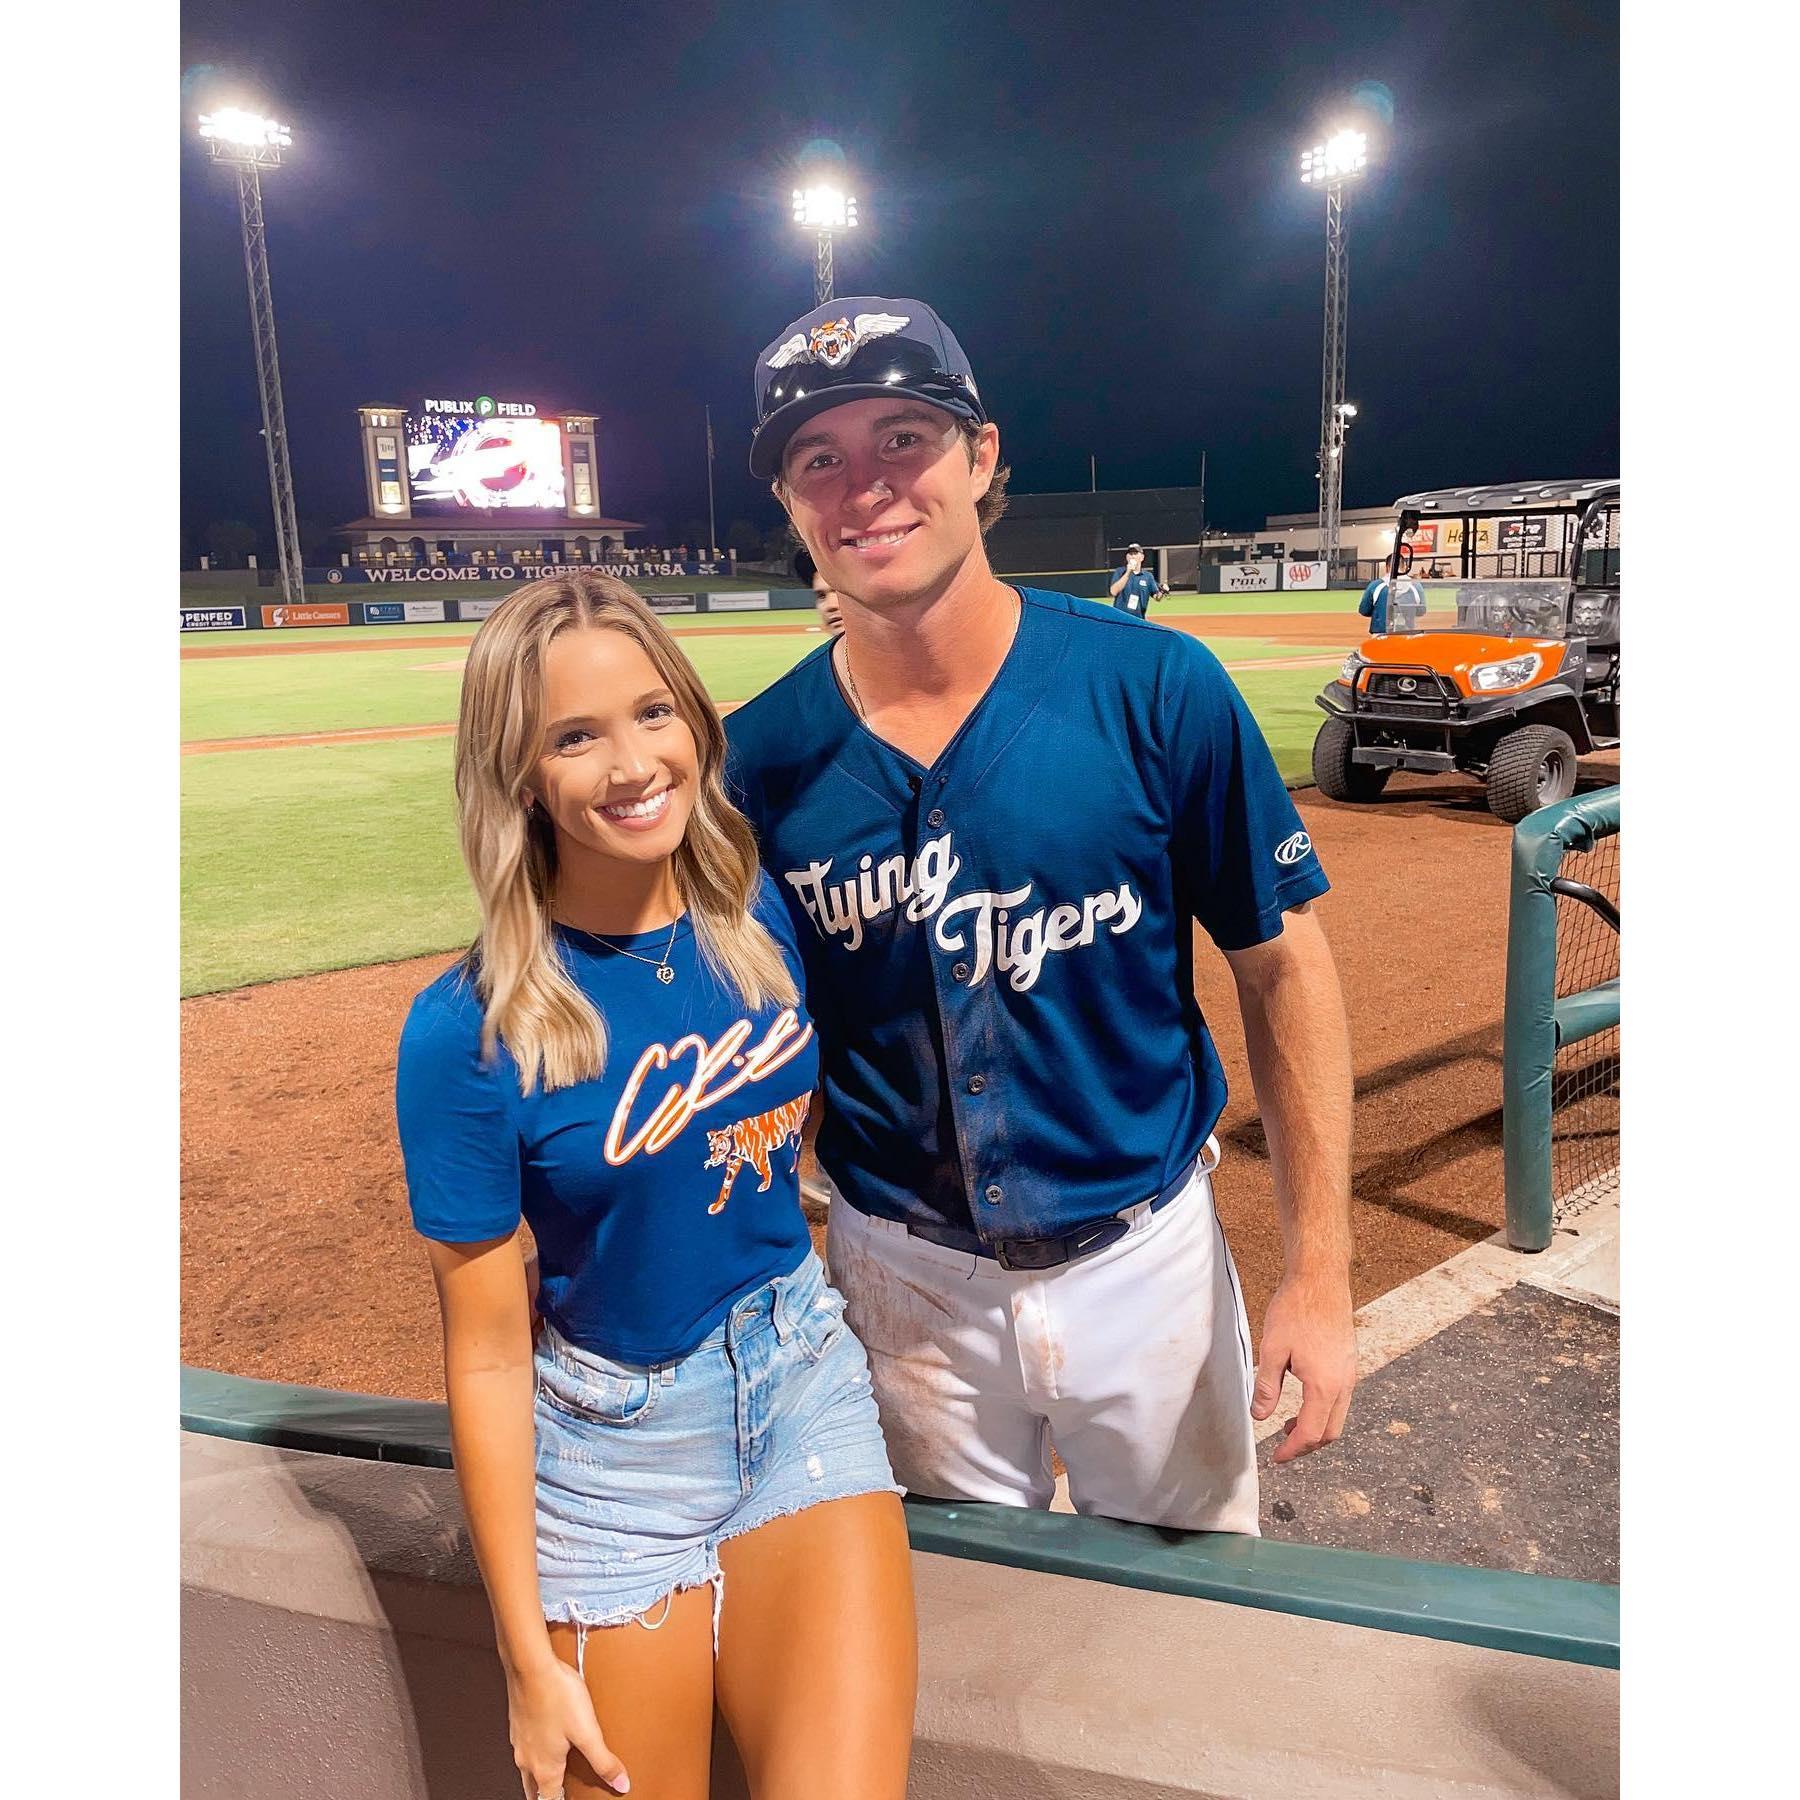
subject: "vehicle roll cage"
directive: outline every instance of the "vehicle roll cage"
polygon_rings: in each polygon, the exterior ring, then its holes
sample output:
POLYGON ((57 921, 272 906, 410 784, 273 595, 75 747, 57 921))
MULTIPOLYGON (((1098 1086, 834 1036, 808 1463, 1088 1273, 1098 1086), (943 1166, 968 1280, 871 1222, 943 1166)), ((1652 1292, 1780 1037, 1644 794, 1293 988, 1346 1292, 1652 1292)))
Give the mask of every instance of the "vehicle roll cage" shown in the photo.
MULTIPOLYGON (((1615 479, 1535 483, 1430 491, 1403 497, 1396 504, 1397 526, 1386 572, 1391 580, 1411 571, 1416 553, 1404 540, 1426 519, 1459 518, 1463 526, 1457 575, 1464 579, 1475 579, 1477 555, 1495 555, 1495 551, 1478 552, 1473 522, 1480 518, 1501 517, 1523 519, 1576 516, 1577 526, 1566 548, 1566 564, 1561 577, 1579 586, 1583 554, 1595 519, 1619 505, 1620 482, 1615 479)), ((1430 561, 1442 561, 1442 554, 1433 554, 1430 561)))

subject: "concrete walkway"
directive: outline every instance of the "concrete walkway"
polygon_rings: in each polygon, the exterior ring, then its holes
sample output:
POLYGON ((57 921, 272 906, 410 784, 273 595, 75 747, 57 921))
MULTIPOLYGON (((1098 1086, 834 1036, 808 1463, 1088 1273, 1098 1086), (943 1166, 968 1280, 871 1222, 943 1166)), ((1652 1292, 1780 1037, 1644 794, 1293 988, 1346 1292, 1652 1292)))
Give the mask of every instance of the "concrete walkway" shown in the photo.
MULTIPOLYGON (((1273 1465, 1272 1454, 1301 1400, 1291 1377, 1275 1415, 1257 1427, 1262 1475, 1262 1528, 1265 1536, 1438 1561, 1613 1583, 1618 1581, 1618 1456, 1619 1200, 1616 1176, 1578 1191, 1563 1203, 1551 1247, 1536 1256, 1511 1251, 1501 1232, 1368 1304, 1356 1314, 1360 1381, 1347 1432, 1338 1443, 1292 1464, 1273 1465)), ((1052 1509, 1071 1512, 1064 1478, 1052 1509)))

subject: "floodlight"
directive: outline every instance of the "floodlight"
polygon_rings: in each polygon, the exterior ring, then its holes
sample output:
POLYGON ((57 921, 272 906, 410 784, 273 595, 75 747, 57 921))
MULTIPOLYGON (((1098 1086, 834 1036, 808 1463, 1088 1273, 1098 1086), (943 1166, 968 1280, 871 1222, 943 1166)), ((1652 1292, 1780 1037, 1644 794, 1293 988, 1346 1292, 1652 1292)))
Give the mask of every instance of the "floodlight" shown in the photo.
POLYGON ((832 241, 833 233, 858 227, 857 198, 829 182, 819 182, 793 190, 793 218, 795 225, 815 233, 815 299, 820 305, 832 298, 834 286, 832 241))
POLYGON ((1301 154, 1300 181, 1325 190, 1327 247, 1324 344, 1318 465, 1320 488, 1320 554, 1330 567, 1336 560, 1340 534, 1344 434, 1358 414, 1355 405, 1342 400, 1348 280, 1344 233, 1345 182, 1361 174, 1367 166, 1367 134, 1348 127, 1337 130, 1301 154))
POLYGON ((857 224, 855 198, 832 186, 821 184, 805 189, 794 190, 794 222, 806 229, 832 231, 851 228, 857 224))
POLYGON ((289 147, 292 141, 290 129, 276 121, 236 108, 227 108, 214 113, 200 115, 199 134, 203 139, 247 147, 289 147))
POLYGON ((1334 134, 1325 146, 1324 154, 1328 179, 1340 178, 1361 172, 1366 166, 1366 133, 1352 129, 1345 129, 1334 134))
POLYGON ((277 349, 260 176, 262 170, 281 167, 283 149, 292 146, 292 132, 279 122, 241 108, 225 108, 199 117, 198 130, 213 163, 232 168, 236 179, 255 356, 259 384, 282 597, 290 605, 304 599, 302 553, 298 533, 277 349))

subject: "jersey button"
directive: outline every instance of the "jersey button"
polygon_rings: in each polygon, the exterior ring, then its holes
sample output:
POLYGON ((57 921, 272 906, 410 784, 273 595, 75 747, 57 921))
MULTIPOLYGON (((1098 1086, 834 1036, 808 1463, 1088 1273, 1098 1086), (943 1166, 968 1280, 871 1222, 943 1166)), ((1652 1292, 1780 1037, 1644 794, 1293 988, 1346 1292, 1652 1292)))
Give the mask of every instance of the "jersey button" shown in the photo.
POLYGON ((967 1085, 968 1092, 973 1095, 978 1095, 984 1091, 986 1085, 985 1076, 976 1074, 969 1078, 967 1085))
POLYGON ((984 1190, 983 1197, 986 1202, 994 1204, 1000 1203, 1003 1198, 1003 1188, 997 1184, 990 1184, 984 1190))
POLYGON ((927 824, 934 828, 941 827, 945 821, 945 814, 941 808, 934 808, 927 814, 927 824))
POLYGON ((966 981, 970 972, 970 966, 965 962, 959 961, 952 966, 952 976, 959 983, 966 981))

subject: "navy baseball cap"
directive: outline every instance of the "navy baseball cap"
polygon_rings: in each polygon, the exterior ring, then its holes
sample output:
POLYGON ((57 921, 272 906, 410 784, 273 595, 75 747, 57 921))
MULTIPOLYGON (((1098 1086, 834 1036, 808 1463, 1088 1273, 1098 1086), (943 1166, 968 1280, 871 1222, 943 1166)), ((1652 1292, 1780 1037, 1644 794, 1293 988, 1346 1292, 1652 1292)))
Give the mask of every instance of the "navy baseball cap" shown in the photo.
POLYGON ((980 424, 987 420, 970 365, 950 329, 931 308, 918 300, 860 296, 832 300, 789 324, 758 356, 755 372, 757 418, 748 465, 753 475, 766 480, 778 474, 784 449, 795 430, 816 414, 853 400, 903 394, 980 424))

